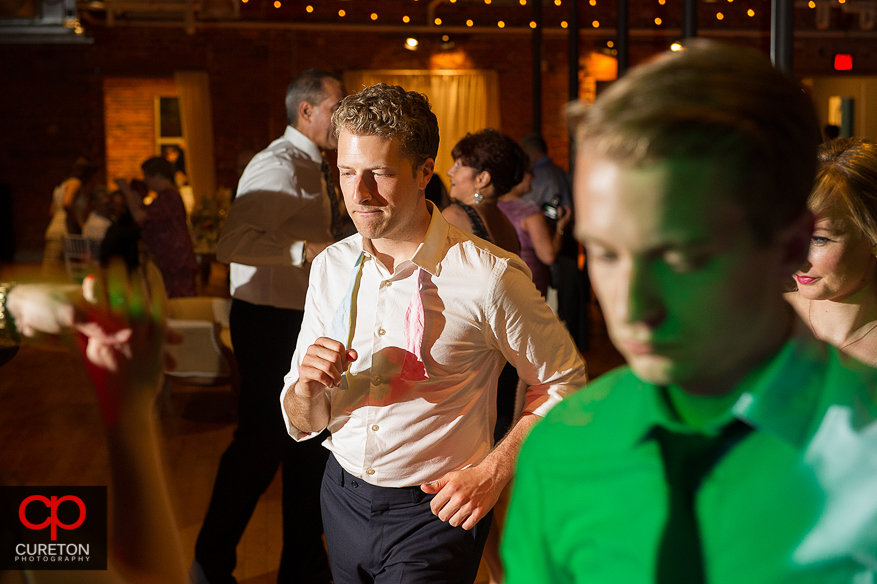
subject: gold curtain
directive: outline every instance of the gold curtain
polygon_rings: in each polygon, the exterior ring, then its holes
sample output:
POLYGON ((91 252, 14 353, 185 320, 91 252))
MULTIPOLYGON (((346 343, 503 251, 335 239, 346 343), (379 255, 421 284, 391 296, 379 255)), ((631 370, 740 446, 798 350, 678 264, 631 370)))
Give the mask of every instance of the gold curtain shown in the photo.
POLYGON ((216 192, 216 181, 212 113, 208 76, 206 72, 175 72, 175 80, 178 87, 180 108, 185 144, 186 170, 196 203, 204 197, 212 198, 216 192))
POLYGON ((434 71, 422 70, 363 70, 345 72, 344 79, 347 90, 352 93, 360 90, 364 87, 382 82, 391 85, 399 85, 407 90, 422 93, 428 97, 438 121, 441 139, 436 164, 436 173, 447 183, 446 172, 453 162, 450 154, 453 147, 466 133, 489 127, 498 129, 500 125, 498 77, 495 71, 473 70, 434 71))

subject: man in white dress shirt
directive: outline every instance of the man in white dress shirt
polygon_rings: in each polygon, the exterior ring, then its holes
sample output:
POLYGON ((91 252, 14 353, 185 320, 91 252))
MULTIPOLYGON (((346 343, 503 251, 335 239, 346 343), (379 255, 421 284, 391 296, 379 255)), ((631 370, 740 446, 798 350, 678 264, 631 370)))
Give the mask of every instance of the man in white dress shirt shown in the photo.
POLYGON ((335 583, 454 583, 474 581, 495 502, 512 476, 519 445, 532 425, 567 394, 586 383, 585 365, 564 328, 541 298, 522 259, 449 225, 435 206, 425 200, 424 189, 432 175, 439 139, 437 122, 424 95, 380 84, 344 99, 333 117, 338 144, 338 163, 346 206, 359 233, 330 247, 314 260, 301 333, 281 397, 288 431, 297 442, 316 437, 327 427, 332 435, 323 443, 332 452, 324 474, 321 498, 326 539, 335 583), (521 419, 497 445, 493 445, 497 376, 508 359, 529 386, 521 419))
POLYGON ((193 577, 214 584, 235 583, 232 573, 236 563, 235 549, 255 507, 282 462, 284 543, 278 582, 329 582, 328 564, 321 538, 322 526, 318 501, 321 476, 327 453, 317 444, 297 444, 287 437, 277 402, 301 325, 310 264, 316 254, 334 241, 332 204, 325 185, 323 152, 337 147, 330 118, 344 94, 340 78, 322 70, 307 70, 288 86, 286 101, 289 124, 283 136, 253 158, 244 171, 217 248, 217 259, 230 263, 232 305, 230 319, 232 341, 241 379, 237 429, 232 443, 223 455, 206 517, 196 544, 193 577))

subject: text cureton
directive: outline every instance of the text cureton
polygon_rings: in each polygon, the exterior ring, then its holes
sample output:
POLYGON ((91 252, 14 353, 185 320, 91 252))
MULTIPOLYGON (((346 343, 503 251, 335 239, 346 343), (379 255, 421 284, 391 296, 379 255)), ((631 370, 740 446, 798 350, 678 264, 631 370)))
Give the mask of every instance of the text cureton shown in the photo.
POLYGON ((90 555, 89 548, 89 544, 42 544, 18 544, 15 549, 16 553, 21 556, 47 556, 68 555, 73 556, 90 555))

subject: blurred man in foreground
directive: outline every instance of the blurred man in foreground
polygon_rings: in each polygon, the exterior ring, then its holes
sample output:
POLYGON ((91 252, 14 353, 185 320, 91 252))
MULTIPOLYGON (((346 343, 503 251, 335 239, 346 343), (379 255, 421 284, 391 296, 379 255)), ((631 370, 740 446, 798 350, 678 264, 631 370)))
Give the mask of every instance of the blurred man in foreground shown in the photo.
POLYGON ((813 226, 806 202, 814 174, 819 129, 809 97, 759 53, 696 41, 680 53, 665 55, 634 70, 607 90, 589 110, 572 114, 579 152, 575 181, 577 234, 586 246, 591 276, 613 341, 629 363, 561 403, 534 430, 522 449, 503 550, 509 584, 543 582, 705 583, 846 582, 872 581, 877 563, 877 409, 873 400, 877 371, 845 360, 835 349, 815 340, 782 299, 785 283, 803 261, 813 226))

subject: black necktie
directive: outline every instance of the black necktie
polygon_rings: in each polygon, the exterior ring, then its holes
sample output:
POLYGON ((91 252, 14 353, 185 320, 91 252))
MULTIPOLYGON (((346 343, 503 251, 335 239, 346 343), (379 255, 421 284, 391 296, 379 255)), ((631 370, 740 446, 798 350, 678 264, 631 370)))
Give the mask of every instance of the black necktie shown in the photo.
POLYGON ((326 193, 330 201, 331 213, 331 231, 334 239, 338 240, 343 238, 343 230, 344 232, 343 219, 341 216, 337 194, 334 187, 334 183, 331 171, 327 162, 323 159, 321 165, 321 169, 326 189, 326 193))
POLYGON ((699 529, 695 506, 696 496, 703 480, 729 451, 753 430, 750 426, 738 419, 725 426, 720 434, 714 437, 673 432, 656 425, 647 436, 656 441, 660 448, 669 490, 668 518, 659 545, 656 569, 656 584, 705 584, 706 578, 699 529))

